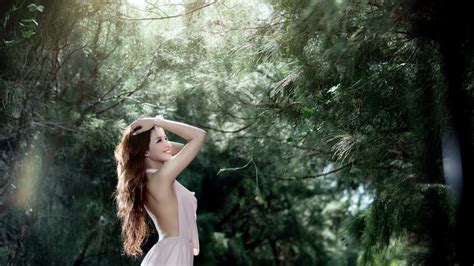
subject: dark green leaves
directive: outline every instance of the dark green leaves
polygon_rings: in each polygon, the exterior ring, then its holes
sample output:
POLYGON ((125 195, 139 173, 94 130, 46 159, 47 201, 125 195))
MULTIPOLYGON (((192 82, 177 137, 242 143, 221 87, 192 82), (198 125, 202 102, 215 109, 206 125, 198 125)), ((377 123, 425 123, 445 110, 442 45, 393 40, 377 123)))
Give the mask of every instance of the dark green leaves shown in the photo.
POLYGON ((43 12, 44 8, 44 6, 35 4, 33 3, 32 3, 27 6, 27 7, 30 12, 43 12))

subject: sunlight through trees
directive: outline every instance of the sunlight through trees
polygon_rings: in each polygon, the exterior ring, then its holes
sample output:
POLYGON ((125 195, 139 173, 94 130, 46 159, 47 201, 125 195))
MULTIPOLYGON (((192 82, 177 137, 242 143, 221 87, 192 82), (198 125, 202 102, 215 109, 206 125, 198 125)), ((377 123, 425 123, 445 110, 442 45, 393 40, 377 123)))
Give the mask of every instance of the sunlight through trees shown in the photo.
MULTIPOLYGON (((472 152, 472 25, 462 4, 441 8, 437 1, 347 1, 237 0, 153 1, 149 0, 91 1, 12 1, 1 4, 0 100, 2 125, 0 138, 0 265, 137 265, 140 261, 126 257, 123 253, 113 194, 117 181, 113 151, 123 129, 137 117, 158 115, 199 126, 208 132, 207 142, 200 154, 179 177, 180 182, 196 192, 201 253, 195 259, 195 265, 420 265, 453 265, 468 261, 468 250, 463 243, 473 233, 467 216, 471 200, 472 181, 466 179, 473 171, 467 160, 472 152)), ((154 231, 143 246, 145 253, 158 239, 154 231)), ((171 140, 185 142, 177 136, 169 134, 171 140)))

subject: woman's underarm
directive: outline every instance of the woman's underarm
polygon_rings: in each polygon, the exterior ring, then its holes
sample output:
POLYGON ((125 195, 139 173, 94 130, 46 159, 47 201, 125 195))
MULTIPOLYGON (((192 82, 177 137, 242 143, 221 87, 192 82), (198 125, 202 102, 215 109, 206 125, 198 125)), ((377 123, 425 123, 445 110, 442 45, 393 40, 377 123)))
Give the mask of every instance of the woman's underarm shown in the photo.
POLYGON ((174 155, 178 153, 184 146, 185 144, 177 142, 171 141, 170 141, 172 148, 171 146, 171 151, 172 155, 174 155))

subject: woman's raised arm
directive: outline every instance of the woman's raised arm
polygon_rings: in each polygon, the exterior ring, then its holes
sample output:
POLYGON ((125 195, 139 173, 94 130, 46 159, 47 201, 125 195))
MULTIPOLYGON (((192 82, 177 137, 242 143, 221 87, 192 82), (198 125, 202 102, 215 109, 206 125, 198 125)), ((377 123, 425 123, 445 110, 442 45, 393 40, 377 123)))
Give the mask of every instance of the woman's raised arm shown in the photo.
POLYGON ((159 183, 165 182, 169 184, 188 166, 198 153, 204 144, 206 133, 207 132, 202 129, 183 123, 165 119, 161 117, 154 118, 144 118, 138 119, 131 124, 131 129, 137 134, 148 130, 154 126, 162 127, 165 130, 170 131, 188 141, 180 151, 174 156, 170 160, 166 161, 156 174, 158 178, 153 178, 159 183))

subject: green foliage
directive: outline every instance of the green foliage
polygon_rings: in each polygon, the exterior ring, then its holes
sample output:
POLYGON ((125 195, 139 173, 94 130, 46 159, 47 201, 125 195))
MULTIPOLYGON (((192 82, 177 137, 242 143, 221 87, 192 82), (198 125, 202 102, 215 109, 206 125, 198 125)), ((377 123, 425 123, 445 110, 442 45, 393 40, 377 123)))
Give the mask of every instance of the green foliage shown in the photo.
MULTIPOLYGON (((401 33, 397 15, 398 2, 318 1, 236 1, 146 5, 144 11, 128 2, 66 1, 16 2, 2 12, 4 44, 0 56, 0 115, 4 126, 0 131, 1 148, 0 217, 0 264, 65 264, 136 265, 140 261, 124 257, 113 195, 117 180, 113 151, 123 129, 137 117, 162 114, 167 118, 196 125, 209 132, 205 148, 178 179, 198 197, 198 221, 201 252, 195 259, 197 265, 395 265, 425 264, 436 250, 437 236, 447 242, 442 248, 449 262, 453 261, 452 234, 456 202, 443 182, 440 149, 433 147, 434 163, 427 164, 426 146, 439 147, 439 138, 428 139, 429 132, 441 132, 447 125, 444 84, 436 45, 423 47, 401 33), (434 170, 427 174, 427 165, 434 170)), ((145 253, 157 240, 155 231, 143 246, 145 253)), ((185 142, 172 134, 168 134, 176 141, 185 142)))
POLYGON ((23 41, 31 38, 36 32, 39 25, 37 21, 41 14, 44 10, 44 6, 40 4, 33 3, 27 4, 23 1, 12 1, 13 3, 4 7, 5 11, 0 14, 3 19, 2 29, 3 28, 1 36, 3 40, 3 45, 12 45, 17 44, 23 41))
POLYGON ((35 4, 33 3, 32 3, 27 6, 27 7, 30 12, 43 12, 44 8, 44 6, 35 4))

